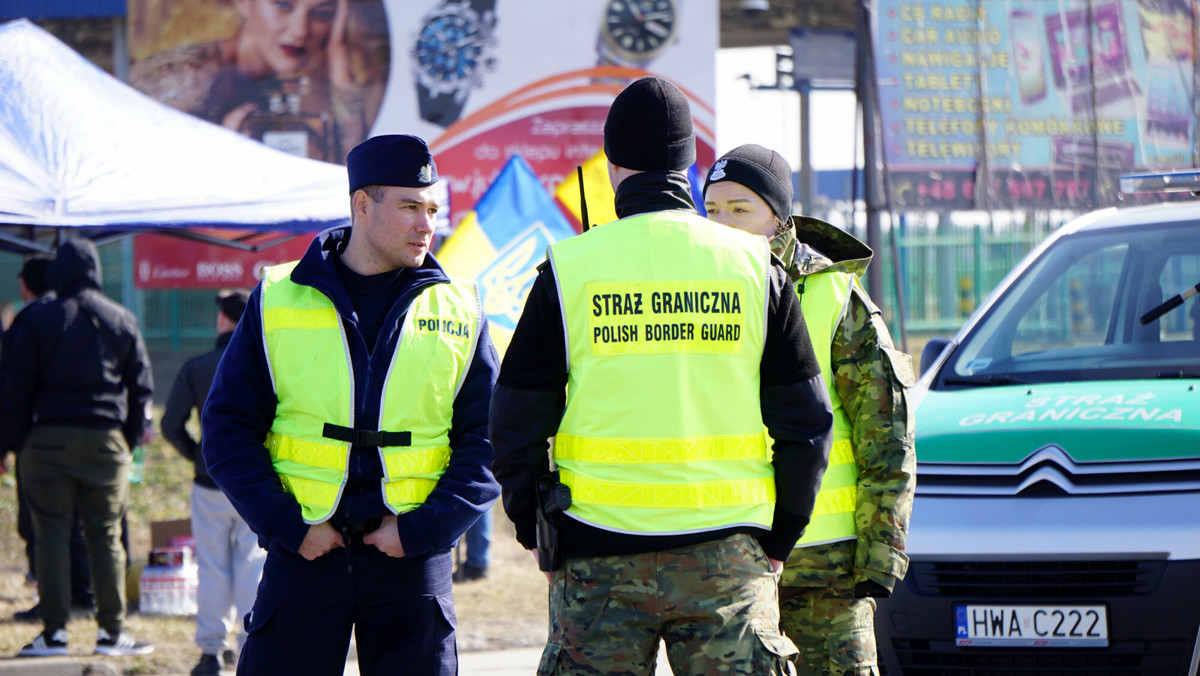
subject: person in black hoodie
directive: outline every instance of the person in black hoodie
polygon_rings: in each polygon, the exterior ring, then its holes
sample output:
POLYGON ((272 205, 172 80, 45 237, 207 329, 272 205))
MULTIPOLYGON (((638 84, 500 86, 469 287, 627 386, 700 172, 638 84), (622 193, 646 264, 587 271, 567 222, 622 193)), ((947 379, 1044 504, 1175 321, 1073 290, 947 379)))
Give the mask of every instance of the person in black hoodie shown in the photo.
POLYGON ((224 649, 230 627, 230 610, 236 608, 236 618, 244 617, 252 609, 267 552, 259 546, 257 538, 210 476, 201 453, 201 441, 195 440, 186 428, 193 411, 202 411, 219 363, 248 302, 249 292, 235 288, 217 295, 217 340, 215 349, 187 361, 178 372, 160 422, 163 437, 194 465, 194 485, 191 498, 191 524, 199 573, 195 642, 203 653, 191 676, 215 676, 221 669, 220 657, 227 657, 229 662, 240 652, 247 636, 242 623, 238 622, 237 654, 224 649))
POLYGON ((152 396, 152 377, 148 355, 133 314, 101 293, 100 255, 89 240, 69 240, 62 244, 46 275, 58 297, 32 308, 13 337, 4 386, 6 426, 15 446, 20 447, 19 480, 26 485, 37 538, 37 571, 43 632, 19 651, 20 656, 66 655, 70 597, 68 541, 75 508, 83 519, 99 625, 95 653, 109 655, 149 654, 154 647, 124 632, 126 555, 121 544, 121 522, 126 510, 132 447, 142 440, 147 424, 147 406, 152 396))
MULTIPOLYGON (((9 362, 3 358, 9 354, 13 337, 30 309, 53 298, 53 293, 46 278, 46 273, 53 258, 45 255, 35 255, 26 259, 18 276, 19 291, 25 305, 16 315, 8 330, 4 333, 0 350, 0 374, 6 369, 9 362)), ((90 575, 82 526, 82 522, 76 514, 71 532, 70 551, 71 601, 73 607, 84 610, 91 610, 93 606, 90 575)), ((29 566, 28 580, 36 582, 36 539, 24 484, 17 483, 17 529, 20 536, 26 543, 26 554, 29 566)), ((13 619, 20 621, 35 621, 39 620, 37 604, 29 609, 15 613, 13 619)), ((0 457, 9 450, 16 452, 20 450, 6 438, 0 447, 0 457)))
POLYGON ((777 585, 784 560, 806 527, 828 457, 832 419, 829 399, 790 280, 763 240, 703 219, 696 211, 684 171, 696 160, 690 104, 677 87, 662 78, 648 77, 633 82, 613 101, 604 126, 604 146, 619 219, 550 246, 550 263, 541 267, 504 359, 492 399, 489 429, 504 506, 521 544, 544 555, 552 521, 557 518, 562 562, 540 555, 539 562, 550 580, 550 634, 539 673, 653 673, 660 638, 675 673, 788 673, 797 648, 779 632, 777 585))

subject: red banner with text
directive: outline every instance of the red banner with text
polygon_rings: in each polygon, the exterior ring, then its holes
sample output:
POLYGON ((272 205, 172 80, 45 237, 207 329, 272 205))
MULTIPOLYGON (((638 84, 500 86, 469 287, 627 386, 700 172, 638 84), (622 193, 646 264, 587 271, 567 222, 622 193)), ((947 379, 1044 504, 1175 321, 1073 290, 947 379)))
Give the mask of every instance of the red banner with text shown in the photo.
POLYGON ((225 246, 185 240, 172 236, 156 234, 143 234, 134 237, 135 287, 143 289, 193 289, 237 287, 252 288, 258 283, 264 267, 299 259, 307 248, 313 235, 301 235, 256 252, 245 251, 225 246))

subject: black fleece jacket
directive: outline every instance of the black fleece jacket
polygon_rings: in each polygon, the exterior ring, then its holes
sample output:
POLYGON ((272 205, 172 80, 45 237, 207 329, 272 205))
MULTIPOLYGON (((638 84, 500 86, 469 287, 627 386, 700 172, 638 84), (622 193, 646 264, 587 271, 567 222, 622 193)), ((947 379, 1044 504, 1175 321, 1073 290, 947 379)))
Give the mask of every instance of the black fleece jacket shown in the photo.
MULTIPOLYGON (((770 272, 767 332, 761 364, 761 412, 773 440, 777 498, 772 531, 740 526, 720 531, 666 536, 635 535, 604 530, 567 518, 562 528, 566 558, 628 554, 665 550, 718 539, 738 531, 754 534, 770 558, 785 560, 808 523, 828 457, 831 440, 831 408, 793 287, 782 265, 776 261, 770 272)), ((517 540, 528 549, 536 546, 534 482, 548 471, 548 438, 556 434, 565 406, 565 388, 568 378, 563 320, 552 269, 544 264, 534 283, 504 359, 492 399, 489 432, 495 454, 494 472, 501 484, 504 508, 515 525, 517 540)), ((685 176, 675 172, 644 172, 625 179, 618 188, 615 207, 619 217, 669 210, 695 212, 685 176)))
POLYGON ((69 240, 59 247, 55 260, 49 266, 47 277, 58 297, 31 307, 12 340, 4 384, 6 425, 15 448, 21 448, 32 425, 55 425, 102 429, 121 428, 130 447, 139 443, 148 422, 146 411, 153 389, 150 361, 134 314, 102 294, 100 260, 95 244, 87 240, 69 240))

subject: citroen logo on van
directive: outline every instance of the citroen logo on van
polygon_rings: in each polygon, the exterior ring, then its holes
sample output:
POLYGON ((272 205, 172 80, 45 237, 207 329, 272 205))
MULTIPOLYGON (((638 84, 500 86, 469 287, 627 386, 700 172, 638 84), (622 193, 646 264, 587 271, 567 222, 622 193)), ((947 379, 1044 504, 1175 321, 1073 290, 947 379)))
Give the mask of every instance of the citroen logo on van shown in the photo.
POLYGON ((1079 466, 1061 447, 1051 444, 1034 452, 1021 463, 1017 474, 1023 478, 1015 491, 1017 495, 1036 489, 1044 489, 1049 487, 1041 484, 1049 484, 1067 493, 1074 493, 1075 483, 1071 478, 1079 466))

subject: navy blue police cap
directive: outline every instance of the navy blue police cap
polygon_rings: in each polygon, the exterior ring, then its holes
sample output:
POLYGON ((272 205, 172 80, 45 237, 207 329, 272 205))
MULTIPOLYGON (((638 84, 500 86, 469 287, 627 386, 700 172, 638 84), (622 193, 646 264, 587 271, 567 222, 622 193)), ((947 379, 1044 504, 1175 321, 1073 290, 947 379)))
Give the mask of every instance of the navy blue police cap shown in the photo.
POLYGON ((350 194, 367 185, 375 185, 422 188, 432 185, 438 181, 436 165, 424 139, 410 135, 382 135, 367 139, 352 149, 347 156, 350 194))

